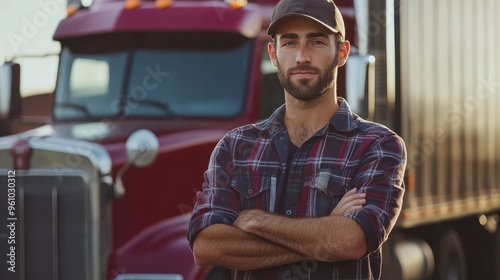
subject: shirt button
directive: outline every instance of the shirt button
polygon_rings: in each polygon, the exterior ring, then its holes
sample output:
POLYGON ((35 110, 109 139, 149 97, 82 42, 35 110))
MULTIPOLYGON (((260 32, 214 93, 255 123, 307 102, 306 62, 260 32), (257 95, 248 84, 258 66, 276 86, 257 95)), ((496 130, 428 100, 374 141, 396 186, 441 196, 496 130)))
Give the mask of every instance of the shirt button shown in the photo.
POLYGON ((250 189, 248 191, 249 194, 252 194, 253 191, 250 189))
POLYGON ((292 211, 291 210, 287 210, 286 213, 287 215, 291 215, 292 213, 292 211))
POLYGON ((287 150, 285 149, 287 149, 287 145, 283 145, 283 149, 287 150))
POLYGON ((281 140, 284 140, 284 137, 282 136, 281 135, 279 139, 281 140))

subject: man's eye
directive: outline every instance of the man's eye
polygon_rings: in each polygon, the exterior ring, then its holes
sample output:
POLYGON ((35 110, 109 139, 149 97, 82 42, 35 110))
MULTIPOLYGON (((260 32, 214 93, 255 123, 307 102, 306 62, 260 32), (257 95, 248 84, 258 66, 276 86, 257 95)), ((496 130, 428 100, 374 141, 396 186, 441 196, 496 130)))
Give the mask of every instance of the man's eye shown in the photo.
POLYGON ((320 40, 317 40, 313 41, 313 44, 318 45, 325 45, 325 42, 324 42, 320 40))
POLYGON ((283 45, 284 46, 292 46, 296 43, 292 41, 286 41, 288 42, 284 42, 283 45))

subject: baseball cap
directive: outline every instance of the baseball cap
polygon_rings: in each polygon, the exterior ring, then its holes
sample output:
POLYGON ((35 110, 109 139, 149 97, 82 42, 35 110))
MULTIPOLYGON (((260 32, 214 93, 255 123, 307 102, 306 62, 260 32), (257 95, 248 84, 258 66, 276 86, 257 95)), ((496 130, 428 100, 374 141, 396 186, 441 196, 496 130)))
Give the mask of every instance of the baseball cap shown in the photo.
POLYGON ((343 18, 338 8, 332 0, 282 0, 276 4, 272 16, 272 21, 267 30, 267 34, 273 37, 280 22, 284 19, 293 16, 303 16, 314 20, 323 25, 333 32, 338 33, 345 38, 345 28, 343 18))

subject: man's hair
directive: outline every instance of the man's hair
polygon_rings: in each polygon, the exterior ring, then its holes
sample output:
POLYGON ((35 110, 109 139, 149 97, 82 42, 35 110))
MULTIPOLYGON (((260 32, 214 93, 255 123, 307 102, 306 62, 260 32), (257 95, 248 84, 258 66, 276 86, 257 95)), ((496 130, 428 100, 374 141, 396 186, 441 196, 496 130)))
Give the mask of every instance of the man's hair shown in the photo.
POLYGON ((343 43, 345 42, 345 38, 339 33, 334 33, 334 34, 336 38, 336 40, 338 44, 343 43))

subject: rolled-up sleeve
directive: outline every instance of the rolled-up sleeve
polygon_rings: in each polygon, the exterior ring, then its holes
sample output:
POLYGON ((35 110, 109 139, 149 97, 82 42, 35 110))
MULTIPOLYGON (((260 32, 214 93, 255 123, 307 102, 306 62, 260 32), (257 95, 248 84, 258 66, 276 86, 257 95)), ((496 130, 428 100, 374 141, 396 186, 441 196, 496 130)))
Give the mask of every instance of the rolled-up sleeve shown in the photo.
POLYGON ((197 193, 196 198, 196 202, 190 222, 187 236, 191 249, 194 241, 198 234, 205 228, 214 224, 225 224, 232 225, 239 213, 239 207, 237 195, 231 186, 232 172, 232 163, 229 152, 228 136, 219 141, 211 155, 208 168, 204 175, 204 181, 202 185, 202 191, 197 193))
POLYGON ((362 210, 356 211, 346 215, 359 223, 364 232, 368 248, 368 254, 376 249, 387 239, 389 234, 394 226, 401 211, 403 199, 404 189, 403 179, 406 165, 406 149, 403 140, 398 136, 394 134, 388 137, 382 137, 372 144, 361 161, 359 170, 353 181, 353 185, 361 192, 366 193, 366 203, 362 210))

